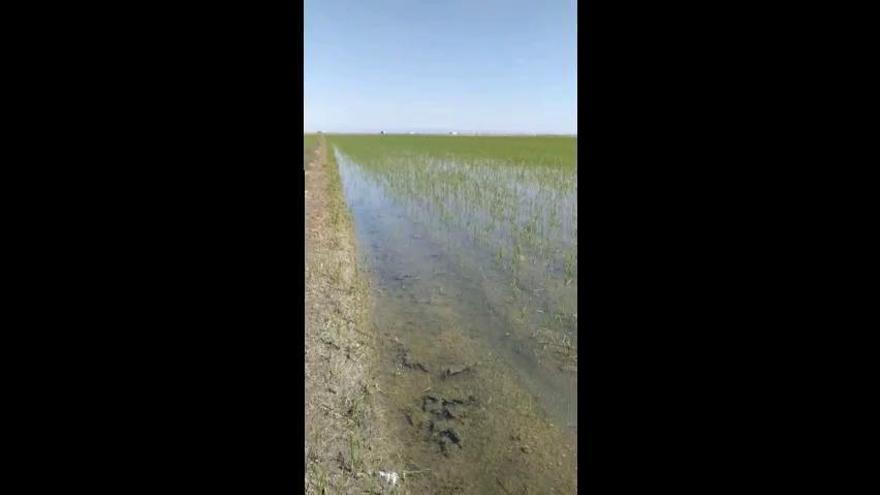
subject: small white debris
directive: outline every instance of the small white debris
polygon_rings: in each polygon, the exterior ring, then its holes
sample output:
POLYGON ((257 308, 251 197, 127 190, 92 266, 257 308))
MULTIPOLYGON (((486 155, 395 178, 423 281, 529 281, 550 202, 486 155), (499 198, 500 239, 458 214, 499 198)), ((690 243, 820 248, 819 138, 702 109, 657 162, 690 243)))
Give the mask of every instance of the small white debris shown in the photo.
POLYGON ((397 484, 399 477, 398 473, 394 472, 389 472, 379 471, 379 476, 385 481, 393 486, 397 484))

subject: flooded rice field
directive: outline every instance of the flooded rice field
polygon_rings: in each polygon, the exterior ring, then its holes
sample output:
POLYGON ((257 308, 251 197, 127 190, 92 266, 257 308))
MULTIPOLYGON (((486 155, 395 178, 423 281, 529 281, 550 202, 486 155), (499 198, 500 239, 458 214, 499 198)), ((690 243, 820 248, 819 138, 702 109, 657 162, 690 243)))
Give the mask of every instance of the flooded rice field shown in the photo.
POLYGON ((340 171, 345 197, 352 213, 362 262, 372 278, 373 302, 372 321, 381 343, 377 386, 389 415, 388 431, 406 446, 391 463, 403 478, 396 490, 405 493, 574 493, 577 489, 577 207, 575 138, 331 136, 327 139, 340 171))

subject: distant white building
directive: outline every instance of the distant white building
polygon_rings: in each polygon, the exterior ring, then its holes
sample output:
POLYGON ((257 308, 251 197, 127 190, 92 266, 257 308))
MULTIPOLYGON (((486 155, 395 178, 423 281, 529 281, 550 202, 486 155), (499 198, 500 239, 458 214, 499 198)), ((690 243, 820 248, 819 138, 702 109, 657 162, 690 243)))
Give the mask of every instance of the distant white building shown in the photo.
POLYGON ((456 135, 458 134, 457 131, 452 131, 448 134, 452 135, 456 135))

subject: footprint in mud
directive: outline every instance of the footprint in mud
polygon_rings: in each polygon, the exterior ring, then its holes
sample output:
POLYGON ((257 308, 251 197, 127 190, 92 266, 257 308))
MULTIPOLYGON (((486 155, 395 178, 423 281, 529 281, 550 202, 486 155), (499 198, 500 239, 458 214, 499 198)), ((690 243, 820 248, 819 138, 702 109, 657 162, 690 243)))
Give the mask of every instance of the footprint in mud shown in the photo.
POLYGON ((448 421, 429 421, 429 428, 431 432, 431 440, 439 445, 442 453, 448 458, 451 444, 463 449, 460 435, 448 421))
POLYGON ((449 456, 450 446, 454 445, 462 449, 463 445, 461 431, 461 419, 466 416, 468 408, 476 403, 476 397, 470 396, 468 400, 448 399, 438 395, 429 393, 422 397, 422 411, 427 414, 428 418, 423 424, 430 441, 439 445, 441 451, 445 456, 449 456))
POLYGON ((414 360, 408 352, 404 352, 401 357, 401 364, 405 367, 409 369, 417 369, 427 373, 429 373, 428 369, 423 363, 414 360))
POLYGON ((429 373, 428 367, 421 362, 414 359, 406 348, 400 343, 397 354, 397 362, 405 368, 412 370, 419 370, 426 373, 429 373))
POLYGON ((470 365, 454 365, 443 368, 441 378, 445 379, 453 376, 468 372, 473 370, 475 363, 470 365))

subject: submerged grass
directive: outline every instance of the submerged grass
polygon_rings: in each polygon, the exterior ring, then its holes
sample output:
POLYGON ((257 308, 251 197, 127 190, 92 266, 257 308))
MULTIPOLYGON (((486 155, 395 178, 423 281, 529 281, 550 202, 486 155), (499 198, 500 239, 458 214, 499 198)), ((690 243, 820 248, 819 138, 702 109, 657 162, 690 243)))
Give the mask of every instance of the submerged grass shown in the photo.
POLYGON ((566 326, 568 333, 577 334, 568 324, 573 318, 552 318, 561 312, 571 312, 576 306, 577 258, 577 178, 576 137, 332 135, 328 137, 338 160, 356 163, 365 175, 399 203, 406 205, 412 218, 430 226, 449 252, 474 254, 466 257, 477 266, 487 259, 504 273, 511 291, 518 298, 512 305, 517 311, 525 305, 535 305, 537 291, 542 291, 542 299, 527 318, 520 315, 515 319, 525 325, 532 323, 553 327, 566 326))

